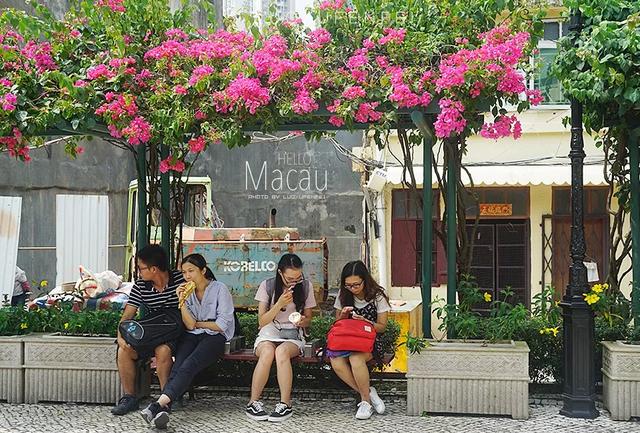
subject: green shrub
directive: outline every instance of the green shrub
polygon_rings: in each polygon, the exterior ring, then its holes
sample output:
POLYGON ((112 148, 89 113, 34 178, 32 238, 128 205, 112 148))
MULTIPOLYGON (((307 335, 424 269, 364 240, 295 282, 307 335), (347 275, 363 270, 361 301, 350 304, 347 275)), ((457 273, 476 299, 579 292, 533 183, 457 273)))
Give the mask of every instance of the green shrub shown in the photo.
POLYGON ((87 310, 73 311, 71 305, 64 304, 59 306, 52 306, 48 308, 40 308, 27 311, 21 308, 5 307, 0 310, 0 335, 21 335, 33 332, 46 333, 53 333, 57 332, 68 335, 94 335, 115 336, 117 332, 117 327, 122 314, 120 310, 103 310, 91 311, 87 310))
POLYGON ((395 353, 397 348, 399 344, 400 330, 400 326, 394 319, 388 319, 387 326, 384 334, 382 334, 381 340, 382 352, 386 354, 387 353, 395 353))
POLYGON ((562 331, 560 327, 552 325, 541 318, 533 317, 519 331, 514 337, 514 340, 525 341, 529 347, 530 351, 529 356, 529 374, 533 383, 544 383, 552 381, 561 383, 564 377, 562 373, 563 365, 563 350, 562 331))
POLYGON ((330 328, 335 321, 335 314, 325 314, 321 316, 317 316, 313 317, 309 329, 309 336, 308 340, 313 340, 317 339, 320 340, 323 346, 326 342, 326 337, 330 328))
POLYGON ((240 331, 241 335, 245 337, 245 342, 247 347, 252 347, 254 343, 258 333, 258 316, 256 312, 250 312, 246 313, 236 313, 240 324, 240 331))
POLYGON ((21 308, 9 307, 2 307, 0 310, 0 335, 4 336, 11 335, 22 335, 31 332, 30 321, 30 316, 28 312, 21 308))

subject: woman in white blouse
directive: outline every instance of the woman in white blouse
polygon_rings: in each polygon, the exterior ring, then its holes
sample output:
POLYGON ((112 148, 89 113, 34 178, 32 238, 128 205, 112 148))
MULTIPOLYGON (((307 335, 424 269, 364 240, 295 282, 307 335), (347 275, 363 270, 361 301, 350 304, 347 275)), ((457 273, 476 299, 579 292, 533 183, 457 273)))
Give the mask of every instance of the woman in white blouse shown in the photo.
POLYGON ((199 254, 192 254, 184 257, 181 265, 183 276, 187 282, 196 283, 191 294, 187 293, 186 283, 177 289, 178 298, 185 301, 180 303, 182 318, 187 331, 179 341, 171 373, 159 399, 151 404, 141 412, 144 419, 158 428, 165 428, 169 420, 170 405, 185 392, 196 375, 210 365, 224 353, 225 343, 233 337, 235 330, 233 298, 227 286, 216 280, 212 272, 208 267, 203 256, 199 254))

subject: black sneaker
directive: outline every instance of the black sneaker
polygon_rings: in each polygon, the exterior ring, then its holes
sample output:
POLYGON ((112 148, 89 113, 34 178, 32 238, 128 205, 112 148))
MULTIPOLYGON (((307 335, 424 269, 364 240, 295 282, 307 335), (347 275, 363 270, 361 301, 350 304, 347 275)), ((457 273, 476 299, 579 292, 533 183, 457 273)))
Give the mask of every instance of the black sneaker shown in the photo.
POLYGON ((279 402, 276 406, 273 412, 268 416, 268 421, 275 422, 280 422, 290 418, 293 412, 292 407, 287 405, 283 402, 279 402))
POLYGON ((152 424, 156 427, 162 429, 166 428, 169 421, 168 413, 169 409, 161 406, 158 402, 153 402, 140 412, 140 413, 146 422, 152 424))
POLYGON ((164 410, 162 410, 153 418, 152 423, 156 428, 160 429, 164 429, 166 428, 169 421, 169 413, 164 410))
POLYGON ((111 410, 112 415, 124 415, 128 413, 139 409, 139 403, 137 399, 132 395, 126 394, 121 397, 116 406, 115 405, 111 410))
POLYGON ((261 421, 266 421, 269 417, 268 413, 264 409, 264 404, 260 401, 254 401, 246 406, 246 413, 248 417, 254 420, 261 421))

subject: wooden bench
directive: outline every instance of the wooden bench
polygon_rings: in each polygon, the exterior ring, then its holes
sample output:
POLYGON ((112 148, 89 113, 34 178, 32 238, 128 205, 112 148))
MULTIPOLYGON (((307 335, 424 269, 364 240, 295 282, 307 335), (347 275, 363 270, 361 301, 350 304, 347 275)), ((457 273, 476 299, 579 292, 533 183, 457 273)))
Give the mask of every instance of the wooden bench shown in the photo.
MULTIPOLYGON (((244 337, 233 337, 233 339, 226 343, 225 353, 221 359, 236 361, 257 362, 258 358, 253 352, 253 348, 244 348, 244 337)), ((322 358, 316 355, 321 346, 320 340, 312 340, 311 342, 306 342, 303 356, 292 358, 292 363, 313 364, 317 364, 321 362, 322 358)), ((389 364, 393 358, 395 354, 385 354, 383 357, 383 364, 389 364)), ((372 359, 368 364, 371 366, 375 363, 372 359)))
MULTIPOLYGON (((245 336, 236 336, 225 343, 225 350, 221 359, 225 360, 241 362, 257 362, 258 358, 253 352, 253 348, 249 348, 245 347, 245 336)), ((149 396, 152 371, 155 367, 155 358, 152 358, 151 363, 146 363, 146 365, 138 365, 137 377, 137 393, 138 397, 149 396)), ((316 355, 321 346, 321 340, 314 340, 306 342, 303 356, 292 358, 292 363, 297 363, 310 365, 321 363, 322 358, 316 355)), ((388 366, 395 354, 385 354, 383 357, 383 363, 388 366)), ((187 392, 192 400, 194 396, 194 388, 198 384, 192 383, 187 392)), ((367 363, 370 367, 374 366, 375 362, 372 360, 367 363)), ((324 361, 328 364, 328 359, 324 361)))
MULTIPOLYGON (((222 359, 226 360, 237 361, 255 362, 259 359, 253 352, 253 348, 245 348, 245 337, 241 336, 234 337, 225 344, 225 352, 222 359)), ((311 364, 320 362, 321 358, 315 355, 321 347, 320 340, 313 340, 309 342, 306 342, 303 356, 292 358, 292 362, 311 364)))

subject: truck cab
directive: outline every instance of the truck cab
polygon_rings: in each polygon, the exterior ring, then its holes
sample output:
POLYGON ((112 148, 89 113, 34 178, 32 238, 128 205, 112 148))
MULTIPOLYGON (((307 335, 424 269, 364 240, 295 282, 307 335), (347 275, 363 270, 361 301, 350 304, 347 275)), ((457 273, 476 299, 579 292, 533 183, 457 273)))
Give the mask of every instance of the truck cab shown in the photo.
MULTIPOLYGON (((186 191, 184 225, 194 227, 213 227, 217 225, 215 220, 219 221, 217 215, 213 218, 212 205, 212 182, 210 176, 192 177, 181 180, 187 184, 186 191)), ((130 281, 134 279, 135 267, 134 259, 136 251, 136 236, 138 220, 138 183, 137 179, 130 182, 128 193, 127 232, 125 255, 125 278, 130 281)), ((152 213, 150 224, 151 228, 150 243, 161 243, 160 211, 156 211, 152 213)))

